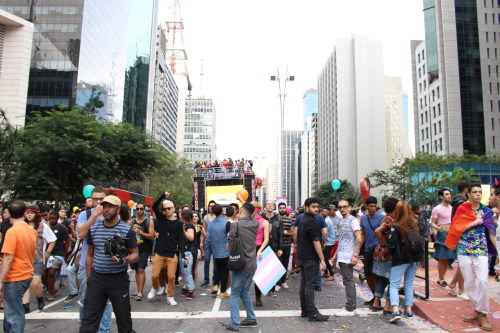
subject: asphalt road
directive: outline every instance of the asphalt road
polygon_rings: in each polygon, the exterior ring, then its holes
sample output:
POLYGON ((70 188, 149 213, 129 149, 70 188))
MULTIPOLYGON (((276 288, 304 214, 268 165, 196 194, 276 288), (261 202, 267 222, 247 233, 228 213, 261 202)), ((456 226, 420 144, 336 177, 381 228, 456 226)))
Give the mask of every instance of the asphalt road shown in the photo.
MULTIPOLYGON (((263 296, 263 306, 256 309, 258 328, 240 328, 240 332, 256 333, 279 332, 289 333, 294 332, 399 332, 446 332, 428 323, 417 317, 412 319, 404 319, 397 324, 389 324, 389 317, 370 312, 362 303, 371 296, 366 288, 366 284, 357 286, 358 296, 358 309, 363 310, 363 314, 353 317, 337 317, 331 316, 328 322, 320 323, 310 323, 305 319, 300 317, 299 288, 300 275, 291 275, 288 281, 289 289, 279 291, 276 298, 263 296)), ((148 300, 146 296, 151 287, 150 275, 151 265, 146 270, 147 276, 144 301, 138 301, 131 299, 134 328, 137 332, 157 333, 162 332, 225 332, 221 323, 229 323, 229 299, 220 300, 210 294, 210 288, 200 288, 200 277, 196 285, 195 299, 189 301, 179 295, 181 287, 176 287, 175 296, 178 306, 169 306, 165 296, 157 296, 152 300, 148 300)), ((48 303, 42 312, 37 310, 27 315, 27 323, 25 332, 78 332, 78 304, 77 297, 67 304, 63 301, 69 292, 67 288, 59 291, 54 302, 48 303)), ((315 292, 317 306, 323 314, 332 315, 343 308, 345 301, 345 291, 340 281, 341 277, 337 276, 337 281, 323 282, 322 291, 315 292)), ((131 293, 136 291, 134 271, 130 271, 131 293)), ((31 309, 36 309, 35 300, 32 296, 31 309)), ((112 332, 118 332, 114 319, 112 332)), ((203 272, 203 265, 199 262, 199 272, 203 272)), ((246 318, 241 303, 242 319, 246 318)), ((0 313, 1 320, 4 313, 0 313)))

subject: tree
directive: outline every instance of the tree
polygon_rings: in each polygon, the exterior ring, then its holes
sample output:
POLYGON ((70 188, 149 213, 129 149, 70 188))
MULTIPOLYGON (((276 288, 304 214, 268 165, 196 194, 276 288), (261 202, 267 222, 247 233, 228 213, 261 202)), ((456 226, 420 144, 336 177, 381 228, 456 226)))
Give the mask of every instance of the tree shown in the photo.
POLYGON ((79 112, 85 115, 94 116, 96 116, 101 108, 104 107, 104 103, 100 98, 103 92, 102 90, 97 90, 96 86, 92 86, 91 95, 88 100, 83 107, 79 108, 78 107, 79 112))
POLYGON ((83 115, 77 109, 69 110, 61 107, 43 114, 35 113, 33 120, 20 132, 20 144, 15 151, 16 168, 10 184, 15 196, 26 199, 37 199, 54 200, 56 204, 63 200, 73 202, 82 199, 82 188, 87 182, 107 186, 125 183, 134 180, 143 180, 150 169, 159 166, 155 151, 155 144, 142 131, 126 124, 106 124, 95 120, 95 116, 83 115))
POLYGON ((340 188, 335 192, 332 187, 330 182, 325 183, 319 186, 319 188, 314 192, 313 196, 316 197, 320 200, 320 207, 328 207, 333 200, 338 200, 343 199, 349 201, 350 204, 354 206, 360 203, 362 199, 361 194, 359 189, 354 186, 346 180, 340 180, 341 184, 340 188))
POLYGON ((4 110, 0 109, 0 199, 9 189, 8 184, 12 176, 12 171, 14 168, 14 164, 15 148, 18 143, 19 135, 19 130, 11 125, 8 119, 4 110))

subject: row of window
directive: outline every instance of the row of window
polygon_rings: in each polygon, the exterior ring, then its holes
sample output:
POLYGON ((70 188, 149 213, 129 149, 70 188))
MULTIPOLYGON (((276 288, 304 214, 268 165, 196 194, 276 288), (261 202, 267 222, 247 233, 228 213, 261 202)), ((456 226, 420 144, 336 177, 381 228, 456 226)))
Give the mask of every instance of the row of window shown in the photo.
MULTIPOLYGON (((52 14, 58 14, 58 15, 62 14, 71 15, 80 13, 84 10, 82 5, 79 9, 79 6, 34 6, 35 14, 45 14, 43 15, 52 14)), ((0 8, 16 15, 20 14, 22 15, 26 15, 30 14, 31 6, 15 6, 7 5, 9 6, 3 5, 5 6, 0 6, 0 8)))
POLYGON ((432 147, 431 148, 428 143, 426 145, 422 145, 422 152, 426 152, 430 153, 440 151, 444 150, 443 149, 442 138, 439 138, 439 142, 438 140, 434 140, 434 143, 432 147), (430 147, 432 150, 431 152, 430 147))
POLYGON ((418 54, 418 64, 420 64, 420 62, 425 60, 425 52, 423 49, 422 52, 418 54))
MULTIPOLYGON (((495 8, 495 2, 497 3, 497 7, 500 7, 500 0, 491 0, 491 8, 495 8)), ((484 8, 488 8, 488 0, 484 0, 484 8)))
MULTIPOLYGON (((493 13, 491 14, 492 20, 492 24, 496 24, 496 19, 498 16, 498 21, 500 24, 500 14, 493 13)), ((488 24, 488 13, 486 13, 485 12, 484 17, 485 24, 488 24)))
MULTIPOLYGON (((494 58, 497 59, 498 59, 498 53, 497 48, 494 48, 494 58)), ((487 58, 490 59, 490 48, 487 48, 487 58)))
MULTIPOLYGON (((438 127, 439 129, 439 133, 442 133, 442 123, 440 120, 437 125, 436 123, 433 124, 434 134, 435 135, 439 134, 438 133, 438 127)), ((421 130, 422 140, 422 141, 429 138, 429 127, 426 127, 424 133, 424 129, 421 130), (425 132, 425 136, 424 138, 424 134, 425 132)))
MULTIPOLYGON (((439 116, 441 116, 441 108, 440 104, 437 104, 437 115, 436 112, 436 106, 433 106, 432 108, 433 114, 433 118, 435 118, 439 116)), ((429 121, 428 112, 426 111, 423 113, 421 113, 421 124, 427 123, 429 121), (424 115, 425 117, 425 123, 424 120, 424 115)))
MULTIPOLYGON (((485 32, 486 36, 486 42, 490 42, 490 32, 487 31, 485 32)), ((496 43, 497 41, 497 32, 495 32, 497 31, 493 32, 493 43, 496 43)), ((500 37, 500 32, 499 35, 500 37)))

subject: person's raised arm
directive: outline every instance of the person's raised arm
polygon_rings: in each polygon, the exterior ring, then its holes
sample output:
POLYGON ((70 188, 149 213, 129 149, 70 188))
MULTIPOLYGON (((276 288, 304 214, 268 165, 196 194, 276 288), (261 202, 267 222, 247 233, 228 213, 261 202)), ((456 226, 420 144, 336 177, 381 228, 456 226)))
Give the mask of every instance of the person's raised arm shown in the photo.
POLYGON ((165 192, 160 195, 160 196, 154 203, 152 207, 152 208, 157 220, 161 213, 159 209, 159 207, 163 200, 170 195, 168 192, 165 192))
POLYGON ((78 231, 78 238, 83 239, 87 236, 90 229, 94 224, 97 218, 102 214, 103 210, 103 206, 99 204, 94 208, 93 212, 87 221, 81 224, 80 223, 85 220, 85 218, 86 214, 81 213, 79 217, 79 223, 77 227, 78 231))

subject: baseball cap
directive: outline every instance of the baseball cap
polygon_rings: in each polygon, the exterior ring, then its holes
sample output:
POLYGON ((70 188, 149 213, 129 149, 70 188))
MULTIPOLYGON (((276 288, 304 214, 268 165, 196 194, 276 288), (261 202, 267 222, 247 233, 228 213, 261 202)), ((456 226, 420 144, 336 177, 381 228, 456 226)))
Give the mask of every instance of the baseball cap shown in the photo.
POLYGON ((336 210, 337 209, 335 205, 331 204, 333 205, 329 205, 330 210, 331 209, 335 209, 336 210))
POLYGON ((102 205, 106 202, 110 203, 111 204, 116 206, 120 206, 121 205, 121 201, 117 196, 113 195, 108 195, 102 200, 100 204, 102 205))

